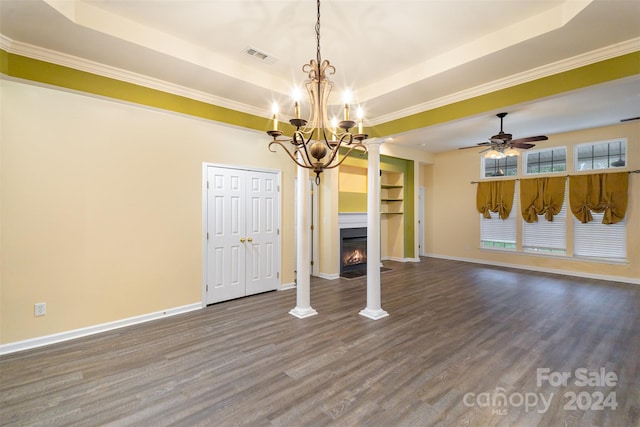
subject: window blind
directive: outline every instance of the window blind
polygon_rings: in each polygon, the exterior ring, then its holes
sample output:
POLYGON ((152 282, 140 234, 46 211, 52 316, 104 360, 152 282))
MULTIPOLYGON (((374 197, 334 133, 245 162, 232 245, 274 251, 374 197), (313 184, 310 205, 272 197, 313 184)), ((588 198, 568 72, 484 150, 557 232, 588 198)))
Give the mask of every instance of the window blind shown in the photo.
POLYGON ((517 189, 514 195, 513 206, 509 216, 506 220, 500 219, 497 213, 491 213, 492 219, 486 219, 480 213, 480 233, 481 243, 483 247, 488 247, 512 249, 516 250, 516 241, 517 237, 516 228, 516 219, 519 195, 517 189))
POLYGON ((592 212, 593 219, 591 222, 584 224, 579 221, 574 221, 574 255, 577 256, 616 260, 625 261, 627 256, 626 249, 626 227, 627 219, 626 217, 617 224, 602 224, 604 213, 598 213, 592 212))
POLYGON ((565 187, 565 198, 560 212, 554 217, 552 222, 546 220, 544 215, 538 215, 538 222, 532 223, 528 223, 522 220, 522 240, 523 250, 529 252, 549 252, 566 254, 567 201, 568 197, 567 192, 565 187))

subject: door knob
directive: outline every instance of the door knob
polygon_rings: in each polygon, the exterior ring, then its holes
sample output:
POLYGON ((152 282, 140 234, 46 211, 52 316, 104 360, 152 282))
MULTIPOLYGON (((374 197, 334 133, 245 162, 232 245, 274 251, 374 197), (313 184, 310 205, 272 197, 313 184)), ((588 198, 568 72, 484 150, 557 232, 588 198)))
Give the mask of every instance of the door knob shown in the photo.
POLYGON ((245 242, 245 238, 240 238, 240 242, 243 243, 245 242))
POLYGON ((252 242, 254 240, 250 237, 248 238, 247 239, 248 242, 252 242))

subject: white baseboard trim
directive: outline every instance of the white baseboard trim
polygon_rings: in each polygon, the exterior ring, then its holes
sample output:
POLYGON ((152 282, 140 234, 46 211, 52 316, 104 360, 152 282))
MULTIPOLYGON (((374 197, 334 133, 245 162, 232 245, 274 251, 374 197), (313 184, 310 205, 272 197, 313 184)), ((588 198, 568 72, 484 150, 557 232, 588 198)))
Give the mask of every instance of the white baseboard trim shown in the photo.
POLYGON ((8 354, 29 349, 40 347, 69 340, 108 331, 175 315, 197 310, 204 306, 199 302, 183 306, 176 307, 165 310, 96 325, 40 337, 0 345, 0 355, 8 354))
POLYGON ((318 277, 329 280, 335 280, 339 278, 339 273, 333 274, 319 273, 317 277, 318 277))
POLYGON ((571 271, 522 265, 467 258, 442 255, 429 253, 425 255, 427 257, 445 259, 487 265, 525 270, 549 273, 577 277, 602 280, 626 283, 635 284, 640 284, 640 279, 629 278, 618 276, 605 275, 583 272, 571 271))
POLYGON ((420 259, 418 258, 406 258, 392 257, 388 257, 384 259, 387 260, 399 262, 420 262, 420 259))
POLYGON ((278 289, 278 291, 282 291, 286 290, 295 289, 296 287, 296 283, 294 282, 289 282, 291 283, 282 284, 278 289))

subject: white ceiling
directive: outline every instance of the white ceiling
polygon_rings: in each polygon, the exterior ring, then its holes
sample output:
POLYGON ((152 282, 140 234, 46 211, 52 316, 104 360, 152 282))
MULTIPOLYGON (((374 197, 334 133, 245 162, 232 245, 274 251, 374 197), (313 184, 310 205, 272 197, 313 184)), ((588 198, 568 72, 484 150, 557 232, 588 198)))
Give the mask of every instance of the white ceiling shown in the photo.
MULTIPOLYGON (((341 91, 349 87, 355 104, 364 105, 367 125, 374 125, 625 53, 640 50, 640 2, 636 0, 323 0, 321 7, 321 48, 323 59, 329 59, 336 68, 333 104, 338 104, 341 91)), ((140 75, 140 81, 150 78, 190 91, 217 104, 267 117, 274 99, 287 111, 293 89, 306 79, 301 67, 315 56, 316 2, 309 0, 0 0, 0 40, 8 50, 63 63, 101 64, 140 75), (261 62, 243 52, 250 46, 278 59, 272 64, 261 62)), ((636 76, 520 105, 506 106, 505 130, 518 137, 555 133, 617 123, 622 119, 640 116, 640 78, 636 76)), ((498 110, 393 136, 396 143, 436 153, 482 142, 499 130, 498 110)), ((96 71, 105 68, 94 64, 96 71)))

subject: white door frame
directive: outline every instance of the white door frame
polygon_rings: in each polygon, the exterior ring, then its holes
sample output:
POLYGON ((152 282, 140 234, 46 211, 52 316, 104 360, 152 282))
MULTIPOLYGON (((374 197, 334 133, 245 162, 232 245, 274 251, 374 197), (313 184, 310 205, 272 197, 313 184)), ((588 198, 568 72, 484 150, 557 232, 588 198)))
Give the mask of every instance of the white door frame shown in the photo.
POLYGON ((419 250, 419 256, 425 256, 424 240, 425 242, 425 231, 424 220, 425 222, 424 213, 424 203, 425 203, 424 199, 425 189, 423 186, 419 186, 418 189, 419 194, 418 199, 418 219, 419 223, 418 230, 419 236, 418 240, 419 250))
MULTIPOLYGON (((277 195, 278 221, 277 227, 280 231, 277 238, 276 265, 278 265, 280 273, 282 273, 281 255, 282 247, 281 242, 282 220, 282 198, 281 194, 282 182, 282 175, 281 171, 272 169, 253 167, 203 162, 202 167, 202 256, 201 303, 202 307, 206 307, 206 294, 207 258, 207 252, 208 248, 207 239, 207 222, 208 218, 207 205, 208 192, 207 183, 207 169, 211 167, 250 171, 265 172, 275 174, 278 188, 277 195)), ((282 276, 280 274, 278 288, 282 286, 282 276)))
POLYGON ((320 276, 319 269, 319 208, 318 187, 315 183, 315 179, 310 179, 310 188, 312 189, 311 200, 312 207, 311 211, 312 227, 312 260, 313 264, 311 270, 311 274, 318 277, 320 276))

